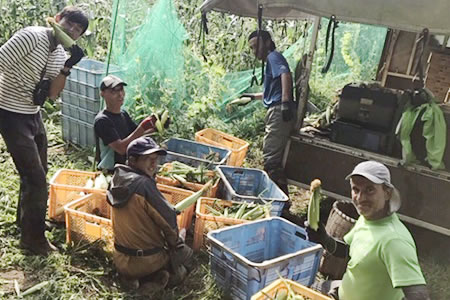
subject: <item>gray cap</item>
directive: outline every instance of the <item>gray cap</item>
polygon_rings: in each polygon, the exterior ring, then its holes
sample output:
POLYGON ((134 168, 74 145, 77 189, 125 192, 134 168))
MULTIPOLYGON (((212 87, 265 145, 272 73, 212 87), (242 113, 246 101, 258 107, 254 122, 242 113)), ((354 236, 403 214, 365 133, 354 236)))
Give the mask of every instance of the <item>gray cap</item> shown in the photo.
POLYGON ((383 164, 375 161, 366 161, 358 164, 354 169, 351 174, 346 176, 346 180, 349 180, 353 176, 357 175, 362 176, 366 178, 372 182, 376 184, 383 184, 393 189, 390 201, 390 209, 391 213, 396 211, 400 208, 401 204, 401 200, 399 192, 391 182, 391 177, 389 169, 383 164))
POLYGON ((105 77, 104 77, 100 85, 100 90, 104 90, 107 88, 113 88, 121 84, 121 85, 125 86, 128 84, 118 77, 114 75, 109 75, 105 77))

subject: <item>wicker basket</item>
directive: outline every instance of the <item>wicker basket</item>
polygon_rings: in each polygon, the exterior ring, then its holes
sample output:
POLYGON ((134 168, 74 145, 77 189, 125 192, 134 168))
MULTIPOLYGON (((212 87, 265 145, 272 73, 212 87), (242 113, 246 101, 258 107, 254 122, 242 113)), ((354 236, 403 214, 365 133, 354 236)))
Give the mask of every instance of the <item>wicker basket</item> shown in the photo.
POLYGON ((90 194, 69 203, 65 207, 66 233, 66 243, 83 241, 88 242, 93 242, 100 240, 104 242, 104 250, 109 252, 113 251, 114 245, 114 238, 111 217, 111 207, 106 200, 106 194, 90 194))
POLYGON ((249 143, 243 140, 215 129, 207 128, 202 130, 195 133, 195 141, 203 143, 222 147, 231 150, 231 154, 228 163, 228 165, 240 167, 243 163, 248 149, 249 143))
POLYGON ((105 193, 105 190, 84 187, 88 179, 93 179, 101 172, 92 172, 64 169, 59 169, 50 180, 49 196, 48 203, 48 217, 56 221, 63 222, 64 220, 64 206, 68 203, 80 198, 87 194, 100 194, 105 193))
MULTIPOLYGON (((187 182, 184 184, 177 180, 169 177, 157 175, 156 178, 157 183, 163 184, 165 185, 183 188, 196 192, 203 188, 204 184, 195 183, 191 182, 187 182)), ((205 195, 205 196, 213 198, 216 197, 217 191, 218 191, 220 178, 218 178, 214 184, 208 191, 205 195)))
POLYGON ((278 279, 257 293, 252 296, 250 300, 265 300, 274 299, 275 295, 276 295, 277 291, 284 290, 289 290, 285 283, 289 284, 290 287, 295 294, 303 296, 313 300, 333 300, 329 297, 302 285, 297 282, 287 279, 278 279))
MULTIPOLYGON (((351 202, 335 201, 326 224, 326 230, 329 235, 337 239, 342 240, 345 234, 349 232, 356 222, 358 214, 354 206, 351 202)), ((319 269, 321 273, 327 275, 332 279, 341 279, 346 269, 348 261, 348 258, 342 258, 334 256, 325 250, 322 259, 321 264, 319 269)))

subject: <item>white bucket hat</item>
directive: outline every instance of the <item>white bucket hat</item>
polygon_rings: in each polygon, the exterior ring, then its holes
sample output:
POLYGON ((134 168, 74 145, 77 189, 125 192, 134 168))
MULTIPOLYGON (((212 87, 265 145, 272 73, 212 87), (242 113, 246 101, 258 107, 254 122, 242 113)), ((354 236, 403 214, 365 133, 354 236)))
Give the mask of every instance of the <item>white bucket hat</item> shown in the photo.
POLYGON ((391 182, 391 178, 389 169, 383 164, 375 161, 366 161, 358 164, 354 169, 351 174, 346 176, 346 180, 349 180, 352 176, 357 175, 362 176, 366 178, 372 182, 376 184, 383 184, 391 188, 392 188, 392 194, 389 202, 390 208, 390 213, 398 211, 401 205, 401 200, 399 192, 391 182))

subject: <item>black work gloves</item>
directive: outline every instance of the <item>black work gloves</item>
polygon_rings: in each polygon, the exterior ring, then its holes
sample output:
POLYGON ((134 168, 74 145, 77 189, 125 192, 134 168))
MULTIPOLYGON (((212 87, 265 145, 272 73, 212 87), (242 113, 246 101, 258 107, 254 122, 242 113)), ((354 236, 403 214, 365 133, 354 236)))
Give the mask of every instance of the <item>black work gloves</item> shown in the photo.
POLYGON ((317 230, 317 231, 313 229, 310 227, 308 222, 306 221, 304 225, 308 236, 308 240, 316 243, 323 244, 327 238, 329 238, 328 234, 327 233, 323 224, 319 222, 319 227, 317 230))
POLYGON ((74 44, 69 50, 71 54, 71 56, 66 61, 64 65, 66 67, 71 68, 81 60, 84 56, 85 55, 83 49, 81 49, 78 45, 74 44))
POLYGON ((288 102, 282 102, 281 105, 282 117, 284 122, 288 122, 292 120, 293 116, 293 112, 291 108, 291 103, 290 101, 288 102))

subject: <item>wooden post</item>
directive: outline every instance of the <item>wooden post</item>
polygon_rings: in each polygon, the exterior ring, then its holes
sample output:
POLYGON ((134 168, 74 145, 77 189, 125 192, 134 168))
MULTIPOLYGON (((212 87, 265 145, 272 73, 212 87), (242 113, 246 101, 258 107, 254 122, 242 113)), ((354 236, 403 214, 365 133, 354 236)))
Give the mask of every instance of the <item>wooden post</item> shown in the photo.
POLYGON ((391 61, 393 53, 394 48, 399 35, 399 30, 393 30, 391 40, 390 38, 390 43, 387 56, 386 59, 385 64, 383 68, 383 73, 381 81, 381 86, 385 86, 388 74, 391 61))

